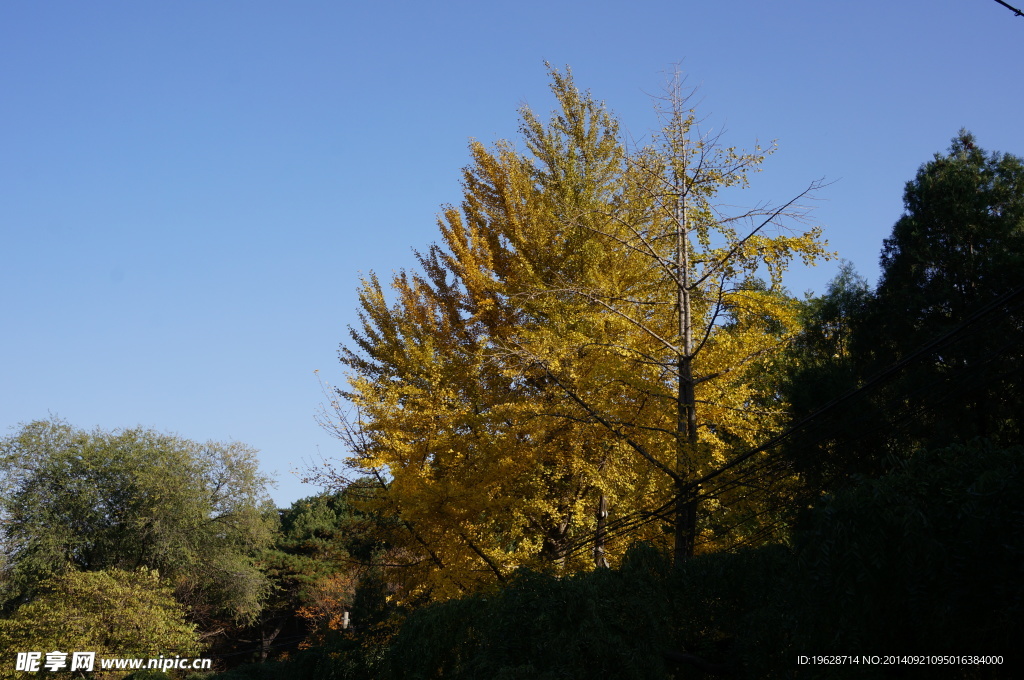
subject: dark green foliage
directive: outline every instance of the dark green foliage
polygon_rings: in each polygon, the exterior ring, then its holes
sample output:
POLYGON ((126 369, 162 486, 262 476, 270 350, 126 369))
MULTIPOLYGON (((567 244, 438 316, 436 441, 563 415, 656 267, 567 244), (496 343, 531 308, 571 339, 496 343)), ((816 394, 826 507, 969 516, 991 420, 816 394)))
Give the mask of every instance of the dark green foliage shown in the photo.
POLYGON ((843 261, 838 275, 830 282, 823 296, 809 299, 802 306, 802 331, 795 343, 795 355, 800 359, 802 368, 832 363, 836 359, 848 358, 854 329, 862 323, 871 300, 871 294, 867 280, 857 273, 851 262, 843 261))
POLYGON ((889 339, 894 346, 913 347, 935 330, 965 317, 983 303, 1024 283, 1024 160, 1008 154, 988 154, 978 147, 974 136, 963 130, 953 139, 948 155, 936 155, 934 160, 922 166, 913 182, 908 182, 904 196, 906 214, 895 224, 891 237, 885 240, 881 260, 883 275, 877 292, 890 328, 902 331, 889 339))
POLYGON ((280 511, 280 528, 273 548, 264 553, 263 566, 274 587, 257 623, 233 636, 238 640, 217 650, 233 659, 260 662, 231 669, 229 677, 286 677, 306 673, 313 677, 367 677, 381 655, 389 634, 394 607, 387 600, 389 591, 374 564, 382 550, 380 544, 369 537, 368 526, 372 520, 352 508, 349 502, 351 493, 367 493, 365 485, 358 483, 344 490, 305 498, 280 511), (345 631, 340 628, 340 612, 349 611, 355 627, 345 631))
MULTIPOLYGON (((264 553, 262 561, 264 570, 271 580, 272 590, 256 624, 236 634, 239 642, 223 646, 217 651, 248 660, 262 661, 279 656, 283 653, 294 654, 302 643, 308 644, 310 639, 333 638, 333 631, 316 629, 325 622, 300 616, 300 608, 317 606, 324 594, 317 590, 334 576, 345 575, 356 585, 354 601, 344 606, 360 624, 360 629, 379 623, 386 608, 381 603, 384 597, 379 580, 368 566, 379 547, 366 537, 366 519, 348 503, 350 490, 308 497, 294 502, 290 508, 279 510, 280 528, 273 547, 264 553), (258 641, 259 648, 253 648, 253 641, 258 641)), ((344 597, 333 603, 341 609, 344 597)))
POLYGON ((876 480, 865 480, 847 491, 824 500, 812 516, 811 526, 801 537, 798 554, 806 574, 808 596, 799 624, 801 638, 823 653, 846 653, 839 650, 860 649, 878 653, 961 654, 1005 654, 1011 660, 1024 645, 1024 462, 1024 448, 1000 448, 978 440, 970 444, 917 455, 890 474, 876 480))
POLYGON ((287 660, 245 664, 223 672, 188 675, 188 680, 372 680, 383 677, 379 674, 379 655, 365 649, 357 637, 338 635, 323 646, 291 654, 287 660))
MULTIPOLYGON (((767 611, 774 611, 775 583, 786 571, 788 552, 781 548, 696 558, 674 571, 667 556, 646 545, 631 549, 619 570, 603 569, 560 579, 543 573, 521 572, 509 587, 499 592, 478 595, 424 608, 410 615, 389 652, 390 676, 395 679, 458 678, 570 678, 596 676, 623 678, 673 678, 665 651, 689 652, 711 663, 732 662, 752 652, 773 656, 784 638, 785 629, 758 624, 767 611), (758 630, 756 636, 738 636, 753 626, 758 630)), ((700 674, 694 667, 683 667, 680 671, 700 674)))
POLYGON ((1019 413, 1023 412, 1024 332, 1024 161, 1017 157, 983 152, 965 130, 954 139, 949 152, 923 165, 904 191, 905 211, 882 249, 882 279, 874 294, 846 269, 823 297, 808 303, 806 329, 794 348, 794 362, 786 392, 797 422, 855 387, 861 391, 828 410, 790 442, 786 454, 815 489, 838 489, 858 474, 878 476, 920 449, 939 448, 984 437, 1005 445, 1020 441, 1019 413))
POLYGON ((665 609, 665 597, 656 597, 652 591, 663 591, 667 563, 659 555, 641 555, 639 559, 627 560, 620 571, 603 570, 560 580, 545 574, 521 572, 507 590, 482 594, 427 607, 414 613, 403 626, 389 653, 391 677, 404 679, 435 678, 572 678, 593 669, 624 678, 668 678, 660 652, 665 643, 669 611, 665 609), (635 635, 637 630, 649 631, 652 637, 635 635))
POLYGON ((273 652, 295 651, 307 632, 307 623, 297 616, 297 609, 307 603, 308 589, 319 579, 346 568, 346 555, 341 538, 341 527, 344 523, 344 504, 337 495, 311 497, 297 501, 288 509, 279 510, 280 528, 275 537, 274 545, 262 553, 261 565, 271 584, 270 591, 257 620, 219 641, 216 652, 234 659, 264 661, 271 657, 273 652))
POLYGON ((902 434, 892 445, 908 453, 918 447, 931 448, 953 442, 965 443, 979 436, 1014 442, 1020 433, 1016 420, 1023 404, 1020 382, 1024 341, 1024 289, 1024 160, 1013 155, 983 152, 971 134, 961 130, 946 155, 936 155, 905 188, 905 215, 896 223, 881 252, 882 275, 868 320, 857 342, 857 358, 869 372, 912 356, 917 349, 948 335, 948 340, 909 364, 883 395, 891 422, 902 434), (991 306, 992 311, 971 324, 973 318, 991 306), (1016 297, 1002 299, 1016 290, 1016 297))
MULTIPOLYGON (((740 677, 769 678, 776 667, 788 668, 794 615, 789 604, 792 596, 794 569, 793 555, 788 548, 776 545, 753 550, 707 555, 694 559, 671 574, 669 597, 673 599, 674 614, 672 621, 678 641, 677 650, 689 652, 708 661, 723 664, 740 677)), ((678 677, 706 677, 691 664, 683 664, 677 669, 678 677)))
POLYGON ((353 621, 358 621, 360 631, 382 627, 386 628, 390 625, 392 616, 396 610, 388 601, 389 589, 379 569, 366 569, 360 578, 354 594, 351 612, 353 621))
POLYGON ((804 478, 806 489, 812 498, 822 489, 841 488, 855 474, 882 474, 889 466, 886 454, 885 405, 877 399, 877 391, 869 390, 844 399, 866 380, 865 368, 855 355, 854 344, 863 332, 874 298, 866 280, 858 274, 850 263, 844 263, 839 273, 830 283, 822 296, 805 300, 801 310, 803 328, 791 347, 788 357, 788 374, 782 381, 782 392, 792 415, 791 424, 801 426, 784 444, 782 454, 804 478))
POLYGON ((850 353, 855 331, 864 321, 872 295, 865 280, 857 274, 850 263, 844 263, 839 273, 829 284, 825 294, 802 302, 801 312, 803 329, 794 342, 788 355, 788 375, 783 380, 782 391, 791 411, 793 424, 811 419, 786 445, 785 455, 808 480, 812 489, 819 489, 845 474, 855 464, 846 458, 850 450, 840 444, 863 436, 866 428, 877 422, 866 399, 824 413, 816 414, 819 409, 855 387, 858 381, 858 370, 850 353))
POLYGON ((265 569, 275 583, 275 593, 271 608, 292 611, 306 602, 308 588, 319 579, 350 567, 352 562, 348 549, 350 541, 350 528, 356 523, 342 493, 308 497, 295 502, 290 508, 279 511, 280 527, 274 546, 265 556, 265 569))
POLYGON ((508 588, 422 608, 409 617, 388 653, 389 672, 381 677, 409 680, 436 678, 657 678, 706 676, 694 662, 668 663, 664 652, 687 653, 738 678, 839 677, 1012 677, 1013 650, 1024 648, 1024 450, 975 442, 913 457, 879 480, 860 479, 855 486, 819 502, 794 548, 780 547, 700 556, 673 570, 666 556, 644 546, 633 548, 619 570, 601 570, 562 578, 522 571, 508 588), (890 668, 858 666, 826 669, 797 668, 797 654, 1004 654, 1007 665, 981 672, 967 667, 890 668))

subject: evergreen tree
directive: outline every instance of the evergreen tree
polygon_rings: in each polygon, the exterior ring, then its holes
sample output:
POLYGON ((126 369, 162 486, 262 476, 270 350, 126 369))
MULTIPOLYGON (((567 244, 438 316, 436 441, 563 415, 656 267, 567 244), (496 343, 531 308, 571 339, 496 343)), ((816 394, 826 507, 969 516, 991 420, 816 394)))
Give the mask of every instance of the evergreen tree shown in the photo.
POLYGON ((883 244, 881 281, 873 293, 846 272, 837 279, 824 297, 809 303, 807 323, 796 349, 792 376, 787 390, 794 407, 794 423, 813 414, 814 422, 789 441, 789 454, 815 487, 832 487, 857 474, 881 475, 916 450, 943 447, 984 437, 1006 445, 1020 440, 1019 414, 1024 408, 1022 348, 1024 335, 1024 160, 1009 154, 983 152, 969 132, 961 131, 946 154, 936 154, 905 187, 905 212, 883 244), (842 396, 823 413, 817 411, 842 396))
POLYGON ((870 322, 859 344, 859 351, 873 369, 899 361, 932 342, 941 343, 908 366, 896 388, 903 396, 890 391, 895 413, 918 412, 902 446, 942 445, 979 436, 1011 439, 1019 433, 1015 420, 1021 405, 1021 345, 1024 338, 1024 316, 1021 309, 1024 280, 1024 159, 1004 153, 986 153, 964 129, 953 140, 948 152, 923 165, 904 192, 905 211, 884 243, 881 259, 882 273, 870 322))

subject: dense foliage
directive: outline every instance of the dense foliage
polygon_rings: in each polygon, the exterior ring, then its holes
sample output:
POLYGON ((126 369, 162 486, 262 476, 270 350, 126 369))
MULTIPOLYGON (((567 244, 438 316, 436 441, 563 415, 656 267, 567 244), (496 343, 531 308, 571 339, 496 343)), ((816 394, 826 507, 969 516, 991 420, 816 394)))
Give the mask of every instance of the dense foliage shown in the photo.
POLYGON ((0 441, 0 544, 5 559, 0 584, 0 602, 7 613, 38 598, 43 581, 77 572, 150 569, 171 585, 190 618, 205 632, 257 618, 271 586, 258 560, 271 541, 277 523, 265 491, 266 480, 258 473, 254 451, 240 444, 197 443, 143 429, 84 432, 56 419, 31 423, 0 441))
POLYGON ((446 209, 440 219, 441 241, 419 257, 419 271, 397 273, 387 288, 372 274, 360 289, 361 323, 340 355, 349 372, 349 388, 341 392, 359 414, 339 427, 351 449, 350 466, 378 478, 380 491, 362 509, 400 520, 384 539, 395 549, 388 577, 398 583, 403 601, 441 600, 503 582, 521 565, 564 573, 618 560, 629 541, 599 541, 606 515, 629 520, 657 511, 663 521, 634 527, 630 536, 673 546, 677 562, 698 552, 769 538, 777 525, 771 504, 790 495, 791 476, 761 472, 757 487, 740 482, 750 471, 735 460, 739 453, 782 428, 785 416, 776 388, 762 378, 798 328, 797 306, 782 290, 782 276, 793 259, 810 263, 827 255, 818 229, 780 229, 794 204, 725 216, 715 202, 719 191, 743 188, 766 154, 719 147, 698 132, 695 114, 679 91, 671 91, 662 130, 649 147, 627 150, 612 114, 564 74, 551 73, 558 107, 547 124, 523 109, 523 153, 509 143, 471 145, 472 163, 464 172, 464 203, 446 209))
POLYGON ((795 301, 781 285, 790 262, 828 257, 817 230, 778 230, 792 205, 727 216, 713 203, 718 192, 744 186, 765 155, 718 148, 703 134, 677 88, 667 96, 663 129, 646 148, 626 147, 614 117, 566 74, 551 72, 559 107, 548 123, 523 110, 522 146, 472 144, 462 205, 443 210, 439 241, 386 285, 371 273, 360 289, 361 322, 340 355, 350 377, 325 423, 348 445, 352 477, 321 467, 329 492, 272 512, 251 450, 239 444, 196 443, 142 429, 84 432, 56 419, 31 423, 0 441, 0 640, 0 677, 14 677, 11 651, 77 647, 110 655, 212 654, 221 667, 194 680, 568 678, 1017 678, 1024 639, 1024 454, 1019 423, 1024 409, 1024 160, 982 150, 964 130, 905 186, 905 209, 882 248, 882 278, 874 289, 847 262, 822 296, 795 301), (1000 665, 868 665, 861 655, 1002 655, 1000 665), (844 665, 798 665, 799 655, 858 656, 844 665))
POLYGON ((948 152, 923 165, 905 191, 905 211, 882 248, 882 279, 874 292, 848 268, 823 297, 808 303, 807 322, 793 354, 793 372, 786 390, 796 420, 812 416, 814 422, 789 448, 797 467, 819 486, 836 487, 855 474, 881 474, 918 449, 939 447, 983 437, 1005 446, 1020 443, 1020 413, 1024 412, 1022 347, 1024 332, 1024 161, 1012 155, 983 152, 969 133, 962 131, 953 141, 948 152), (836 397, 842 400, 822 414, 817 411, 836 397))
MULTIPOLYGON (((33 599, 17 608, 11 616, 0 621, 0 678, 24 677, 14 670, 15 652, 46 652, 59 650, 69 654, 73 652, 95 652, 98 657, 115 656, 120 657, 197 656, 202 650, 195 624, 187 622, 184 607, 174 598, 172 587, 155 572, 144 569, 128 572, 117 568, 103 571, 69 571, 41 582, 33 599)), ((111 677, 97 668, 96 678, 111 677)), ((119 678, 124 672, 112 675, 119 678)))
MULTIPOLYGON (((707 669, 745 678, 792 677, 796 657, 815 649, 814 654, 943 654, 1004 655, 1008 665, 1024 642, 1024 588, 1018 574, 1024 561, 1024 448, 1001 449, 982 443, 921 454, 878 480, 869 480, 818 503, 792 549, 782 546, 703 556, 675 569, 662 553, 649 547, 634 548, 618 570, 602 570, 561 578, 524 572, 508 588, 420 609, 408 619, 391 649, 391 678, 575 678, 604 673, 625 678, 669 678, 674 669, 686 677, 699 677, 707 669)), ((890 677, 885 668, 805 669, 800 677, 890 677)), ((964 670, 931 668, 910 671, 910 677, 960 677, 964 670)))

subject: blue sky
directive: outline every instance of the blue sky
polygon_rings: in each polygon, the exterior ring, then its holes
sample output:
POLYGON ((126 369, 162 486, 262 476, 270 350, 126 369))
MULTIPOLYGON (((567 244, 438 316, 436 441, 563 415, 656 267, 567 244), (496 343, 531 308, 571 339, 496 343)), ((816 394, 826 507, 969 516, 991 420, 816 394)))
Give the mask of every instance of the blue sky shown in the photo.
MULTIPOLYGON (((820 193, 815 215, 832 247, 874 282, 880 245, 901 213, 903 185, 965 125, 984 148, 1024 154, 1023 20, 991 0, 647 2, 281 2, 245 1, 51 2, 0 3, 0 429, 56 413, 81 428, 145 425, 198 440, 240 440, 261 450, 262 468, 279 479, 273 497, 282 506, 319 489, 301 485, 291 471, 345 451, 312 420, 322 396, 314 370, 331 383, 344 380, 335 354, 355 316, 359 272, 389 271, 412 264, 412 251, 433 241, 438 207, 459 200, 459 170, 467 161, 467 141, 515 138, 520 104, 545 112, 552 108, 543 61, 572 66, 577 83, 608 103, 634 138, 656 126, 648 94, 657 94, 672 63, 681 63, 709 127, 726 130, 723 142, 745 148, 777 138, 780 147, 747 193, 746 203, 786 200, 817 178, 835 182, 820 193)), ((791 290, 822 290, 837 268, 826 264, 789 280, 791 290)))

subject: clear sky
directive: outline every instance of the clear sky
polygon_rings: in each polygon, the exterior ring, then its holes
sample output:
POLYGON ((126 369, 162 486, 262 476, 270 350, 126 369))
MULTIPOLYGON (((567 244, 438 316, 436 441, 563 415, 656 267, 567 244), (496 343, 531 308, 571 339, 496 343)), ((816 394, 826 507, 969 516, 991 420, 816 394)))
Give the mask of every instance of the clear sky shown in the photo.
MULTIPOLYGON (((658 93, 672 64, 678 62, 699 94, 705 126, 726 130, 723 142, 743 147, 777 138, 780 147, 747 193, 746 202, 785 201, 817 178, 835 181, 819 195, 815 216, 833 247, 874 282, 880 245, 901 213, 903 184, 964 126, 975 133, 981 147, 1024 155, 1024 21, 991 0, 644 1, 382 2, 219 0, 9 2, 0 3, 0 429, 56 413, 80 428, 147 426, 198 440, 240 440, 261 450, 262 468, 279 479, 273 498, 282 506, 319 489, 301 485, 291 471, 345 452, 312 419, 322 397, 314 369, 334 384, 344 380, 335 354, 355 316, 359 272, 388 272, 412 264, 411 251, 434 241, 438 207, 459 200, 459 169, 468 162, 467 141, 515 138, 520 104, 545 112, 553 106, 543 62, 572 67, 577 83, 608 103, 634 138, 656 126, 648 93, 658 93)), ((789 280, 792 291, 822 290, 837 268, 828 264, 789 280)))

